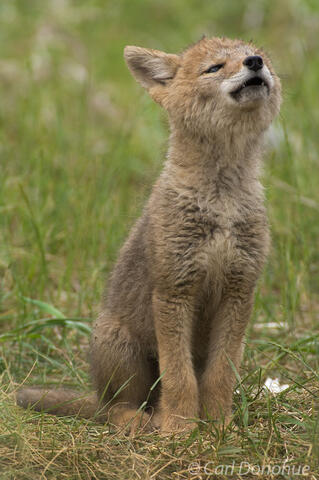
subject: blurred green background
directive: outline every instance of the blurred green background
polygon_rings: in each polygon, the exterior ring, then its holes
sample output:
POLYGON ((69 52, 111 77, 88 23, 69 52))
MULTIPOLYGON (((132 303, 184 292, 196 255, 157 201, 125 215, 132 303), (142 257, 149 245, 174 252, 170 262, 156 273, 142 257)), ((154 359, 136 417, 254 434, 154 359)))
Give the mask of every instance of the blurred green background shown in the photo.
MULTIPOLYGON (((178 52, 204 34, 235 37, 251 40, 268 51, 282 80, 284 101, 281 115, 268 135, 264 178, 273 239, 273 251, 258 293, 254 320, 283 322, 287 331, 311 329, 318 326, 317 320, 319 204, 318 192, 319 58, 318 53, 319 23, 319 5, 317 1, 299 0, 210 1, 206 0, 121 0, 117 1, 87 0, 1 0, 0 7, 0 270, 1 275, 0 330, 3 334, 20 327, 19 339, 25 323, 38 318, 38 308, 24 301, 22 296, 44 301, 56 307, 68 317, 94 318, 99 303, 105 275, 109 271, 128 230, 138 215, 154 180, 162 167, 167 141, 168 127, 165 115, 134 82, 123 61, 123 49, 126 43, 178 52)), ((19 342, 20 355, 28 344, 19 342)), ((37 336, 29 341, 34 347, 37 336)), ((40 337, 39 348, 44 348, 40 337)))

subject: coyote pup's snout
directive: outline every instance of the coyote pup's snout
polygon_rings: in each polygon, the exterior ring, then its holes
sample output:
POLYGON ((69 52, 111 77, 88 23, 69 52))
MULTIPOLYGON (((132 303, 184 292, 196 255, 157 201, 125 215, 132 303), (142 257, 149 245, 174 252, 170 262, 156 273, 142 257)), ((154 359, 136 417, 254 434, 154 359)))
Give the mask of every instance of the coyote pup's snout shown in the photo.
POLYGON ((260 149, 264 133, 279 110, 281 98, 279 81, 267 56, 250 43, 222 38, 203 39, 179 55, 130 46, 125 48, 125 60, 134 77, 168 113, 171 132, 167 160, 143 212, 122 248, 107 287, 107 293, 92 336, 91 351, 92 374, 97 396, 80 403, 73 391, 52 392, 42 389, 22 389, 18 395, 18 403, 62 414, 78 412, 84 416, 92 415, 98 406, 102 407, 99 417, 119 426, 152 426, 153 421, 164 431, 175 431, 193 427, 190 418, 230 419, 235 376, 234 369, 239 369, 245 328, 252 310, 255 286, 267 256, 269 237, 262 187, 259 181, 260 149), (139 408, 147 399, 147 406, 142 413, 139 408), (156 388, 151 388, 160 376, 156 388))

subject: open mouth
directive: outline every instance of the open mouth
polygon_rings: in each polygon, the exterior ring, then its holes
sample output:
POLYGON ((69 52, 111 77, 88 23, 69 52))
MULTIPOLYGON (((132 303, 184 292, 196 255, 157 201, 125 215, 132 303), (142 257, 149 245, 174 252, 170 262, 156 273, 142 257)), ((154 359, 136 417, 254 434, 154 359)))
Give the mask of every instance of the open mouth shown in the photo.
POLYGON ((242 91, 248 88, 254 88, 252 89, 266 87, 267 89, 268 94, 269 92, 269 85, 263 78, 256 76, 247 80, 242 84, 235 90, 230 93, 234 97, 238 96, 242 91))

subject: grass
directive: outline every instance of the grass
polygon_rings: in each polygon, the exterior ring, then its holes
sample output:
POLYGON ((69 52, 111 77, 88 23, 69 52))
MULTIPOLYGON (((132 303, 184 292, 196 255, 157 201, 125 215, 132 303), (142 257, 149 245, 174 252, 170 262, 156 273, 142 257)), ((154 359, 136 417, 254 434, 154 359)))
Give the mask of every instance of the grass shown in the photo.
MULTIPOLYGON (((0 6, 0 376, 0 479, 162 479, 238 478, 241 461, 255 466, 250 478, 266 465, 309 466, 305 476, 315 479, 319 473, 318 361, 319 357, 318 272, 319 201, 318 192, 319 57, 318 53, 319 9, 315 0, 225 1, 127 0, 2 0, 0 6), (122 60, 123 45, 134 44, 177 52, 204 33, 252 39, 269 51, 283 82, 284 102, 281 115, 271 132, 266 158, 264 177, 273 242, 270 259, 259 286, 253 318, 249 326, 240 385, 235 395, 234 418, 228 429, 218 429, 211 423, 199 423, 191 435, 164 437, 143 434, 131 439, 110 433, 106 427, 74 418, 57 418, 19 409, 14 405, 14 392, 22 382, 37 384, 66 384, 84 391, 90 390, 87 362, 88 331, 97 310, 104 282, 119 248, 140 210, 162 165, 167 139, 166 118, 133 81, 122 60), (261 388, 267 376, 278 377, 290 387, 274 397, 261 388), (233 471, 216 467, 234 463, 233 471)), ((260 473, 262 478, 293 478, 287 468, 260 473)))

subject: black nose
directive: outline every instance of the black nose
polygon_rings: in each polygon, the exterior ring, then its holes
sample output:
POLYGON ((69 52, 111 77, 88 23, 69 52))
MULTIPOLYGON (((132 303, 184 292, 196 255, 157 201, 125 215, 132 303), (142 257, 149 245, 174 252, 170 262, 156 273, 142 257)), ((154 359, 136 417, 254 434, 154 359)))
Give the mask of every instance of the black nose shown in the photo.
POLYGON ((254 56, 247 56, 243 62, 244 65, 248 67, 248 69, 252 70, 256 72, 257 71, 263 67, 263 60, 261 56, 256 55, 254 56))

